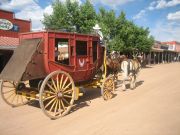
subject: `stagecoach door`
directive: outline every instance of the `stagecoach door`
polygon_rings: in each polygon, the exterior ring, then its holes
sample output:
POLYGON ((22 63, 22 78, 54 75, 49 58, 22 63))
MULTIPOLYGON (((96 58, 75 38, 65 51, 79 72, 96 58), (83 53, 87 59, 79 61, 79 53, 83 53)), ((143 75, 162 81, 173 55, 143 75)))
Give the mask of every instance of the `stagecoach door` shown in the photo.
POLYGON ((77 65, 76 65, 78 70, 87 70, 88 58, 88 46, 87 41, 80 41, 76 40, 76 61, 77 65))

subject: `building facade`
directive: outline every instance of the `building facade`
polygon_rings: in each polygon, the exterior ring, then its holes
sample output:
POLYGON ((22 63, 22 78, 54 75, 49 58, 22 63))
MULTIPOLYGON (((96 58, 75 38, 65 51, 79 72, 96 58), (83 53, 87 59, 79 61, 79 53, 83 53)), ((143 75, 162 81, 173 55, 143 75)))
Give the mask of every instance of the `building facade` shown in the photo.
POLYGON ((156 41, 152 48, 151 52, 149 53, 148 64, 154 64, 167 63, 180 61, 180 43, 176 41, 162 42, 156 41))
POLYGON ((13 53, 15 48, 19 45, 19 40, 18 35, 19 37, 19 33, 30 32, 31 30, 31 21, 29 20, 24 20, 16 18, 13 12, 0 9, 0 73, 6 64, 9 60, 13 53))
POLYGON ((13 12, 0 9, 0 36, 7 37, 19 38, 18 37, 18 35, 19 33, 28 32, 31 30, 31 21, 29 20, 24 20, 15 18, 15 16, 13 12))

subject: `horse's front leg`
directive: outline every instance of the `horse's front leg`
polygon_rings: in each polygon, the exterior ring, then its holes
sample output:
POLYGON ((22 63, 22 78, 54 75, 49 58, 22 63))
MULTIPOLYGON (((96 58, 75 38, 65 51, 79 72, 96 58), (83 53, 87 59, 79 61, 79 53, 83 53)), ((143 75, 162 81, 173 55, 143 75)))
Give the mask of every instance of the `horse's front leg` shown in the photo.
POLYGON ((136 80, 136 75, 134 74, 131 75, 130 85, 130 89, 133 90, 135 88, 136 80))
POLYGON ((122 78, 123 76, 122 83, 122 90, 125 91, 126 89, 126 80, 127 76, 126 78, 126 73, 122 73, 122 78))

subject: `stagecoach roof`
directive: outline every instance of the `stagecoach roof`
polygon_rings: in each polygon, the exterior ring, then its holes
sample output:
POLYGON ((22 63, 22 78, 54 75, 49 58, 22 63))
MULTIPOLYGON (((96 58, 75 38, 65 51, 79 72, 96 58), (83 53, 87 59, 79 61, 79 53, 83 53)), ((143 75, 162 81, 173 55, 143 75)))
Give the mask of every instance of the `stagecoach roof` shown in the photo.
POLYGON ((43 30, 39 31, 35 31, 22 33, 20 34, 24 34, 37 33, 44 33, 42 32, 47 33, 49 32, 50 33, 60 33, 73 34, 85 36, 91 36, 100 37, 98 35, 91 33, 87 34, 81 33, 71 32, 67 32, 59 30, 43 30))

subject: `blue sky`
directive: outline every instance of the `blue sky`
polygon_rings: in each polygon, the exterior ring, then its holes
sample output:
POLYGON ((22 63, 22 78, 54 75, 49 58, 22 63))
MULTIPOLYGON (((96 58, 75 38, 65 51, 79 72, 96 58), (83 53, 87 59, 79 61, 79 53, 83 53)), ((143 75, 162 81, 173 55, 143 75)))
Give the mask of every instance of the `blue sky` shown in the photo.
MULTIPOLYGON (((127 19, 132 21, 136 24, 143 27, 148 27, 151 33, 155 38, 156 40, 163 41, 168 41, 173 40, 180 41, 180 0, 91 0, 92 4, 93 4, 97 11, 100 6, 102 6, 109 10, 113 9, 116 13, 117 16, 122 11, 126 12, 127 19)), ((53 10, 52 9, 51 4, 53 0, 0 0, 0 8, 12 11, 16 12, 15 13, 16 18, 27 19, 31 19, 32 21, 32 30, 39 30, 43 29, 43 24, 42 26, 41 20, 43 20, 43 13, 46 13, 51 14, 53 10)), ((84 2, 86 0, 77 0, 80 4, 84 2)), ((66 1, 64 0, 59 0, 62 1, 66 1)))

